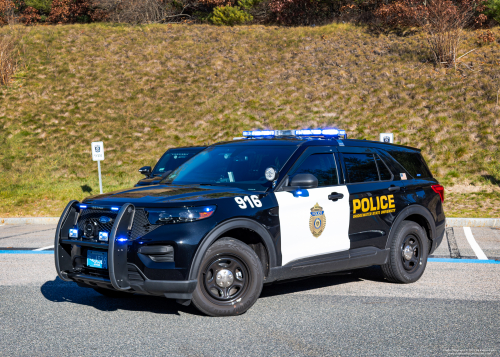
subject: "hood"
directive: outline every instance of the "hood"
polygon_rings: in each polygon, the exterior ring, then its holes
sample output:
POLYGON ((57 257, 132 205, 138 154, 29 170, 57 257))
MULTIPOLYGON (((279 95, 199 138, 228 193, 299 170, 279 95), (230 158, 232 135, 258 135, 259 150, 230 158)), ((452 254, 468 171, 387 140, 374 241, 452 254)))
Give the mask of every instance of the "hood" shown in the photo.
MULTIPOLYGON (((156 206, 160 205, 173 206, 183 206, 201 201, 210 201, 257 193, 254 191, 248 191, 238 188, 223 186, 212 186, 196 185, 188 186, 184 185, 180 186, 168 185, 154 185, 152 186, 138 187, 131 189, 122 190, 100 195, 91 196, 84 199, 83 203, 90 204, 113 205, 120 205, 126 203, 131 203, 135 205, 144 207, 149 205, 156 206)), ((203 202, 204 205, 210 202, 203 202)))

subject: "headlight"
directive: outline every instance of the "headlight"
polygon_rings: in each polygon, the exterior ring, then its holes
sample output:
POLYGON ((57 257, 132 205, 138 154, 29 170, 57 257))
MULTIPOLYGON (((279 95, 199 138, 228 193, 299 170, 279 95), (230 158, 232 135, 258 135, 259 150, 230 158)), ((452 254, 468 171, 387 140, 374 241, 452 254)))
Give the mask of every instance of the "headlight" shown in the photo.
POLYGON ((203 219, 208 218, 213 215, 216 209, 216 206, 204 206, 202 207, 176 208, 154 209, 145 209, 148 215, 148 219, 150 224, 169 224, 178 223, 191 222, 203 219))

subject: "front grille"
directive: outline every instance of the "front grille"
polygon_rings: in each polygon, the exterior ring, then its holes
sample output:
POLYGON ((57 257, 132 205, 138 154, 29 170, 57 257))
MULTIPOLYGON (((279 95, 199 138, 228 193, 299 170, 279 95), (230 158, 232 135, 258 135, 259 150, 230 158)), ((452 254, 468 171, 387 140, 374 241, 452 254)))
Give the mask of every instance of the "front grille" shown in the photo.
POLYGON ((159 225, 154 225, 150 224, 145 211, 142 209, 137 209, 134 216, 134 220, 133 224, 132 229, 129 233, 129 239, 134 240, 140 238, 161 226, 159 225))
MULTIPOLYGON (((79 217, 77 225, 80 233, 84 238, 88 239, 97 240, 99 232, 106 232, 111 233, 117 214, 116 212, 106 210, 84 209, 79 217), (90 224, 95 228, 91 234, 86 233, 86 226, 90 224), (104 216, 113 219, 107 223, 101 223, 100 218, 104 216)), ((151 225, 148 219, 146 212, 142 209, 136 209, 132 228, 128 233, 128 237, 130 240, 134 240, 138 239, 158 228, 161 225, 151 225)))
POLYGON ((81 214, 77 224, 79 231, 83 233, 84 237, 90 239, 98 239, 98 232, 102 231, 110 233, 112 229, 115 220, 117 216, 117 213, 107 210, 84 209, 81 214), (87 234, 86 236, 85 226, 90 223, 96 227, 91 238, 87 234), (100 217, 108 217, 112 219, 109 223, 100 223, 100 217))

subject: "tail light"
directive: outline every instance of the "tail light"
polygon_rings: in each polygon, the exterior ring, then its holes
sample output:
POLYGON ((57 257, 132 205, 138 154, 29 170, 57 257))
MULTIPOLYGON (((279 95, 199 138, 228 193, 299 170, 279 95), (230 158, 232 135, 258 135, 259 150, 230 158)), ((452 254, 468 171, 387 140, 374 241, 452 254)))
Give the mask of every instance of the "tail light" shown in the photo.
POLYGON ((438 193, 442 202, 444 202, 444 187, 440 185, 432 185, 431 188, 432 188, 434 192, 438 193))

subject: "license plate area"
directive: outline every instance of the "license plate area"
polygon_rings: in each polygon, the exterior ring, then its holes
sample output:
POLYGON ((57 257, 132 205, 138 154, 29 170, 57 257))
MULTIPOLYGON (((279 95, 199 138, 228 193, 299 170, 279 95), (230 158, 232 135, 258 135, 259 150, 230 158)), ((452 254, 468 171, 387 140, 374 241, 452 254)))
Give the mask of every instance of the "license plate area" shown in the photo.
POLYGON ((102 251, 88 250, 87 251, 87 266, 91 268, 106 269, 108 268, 107 263, 107 252, 102 251))

